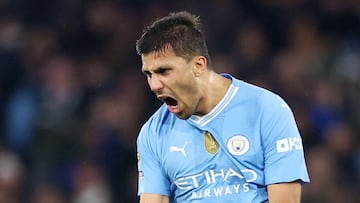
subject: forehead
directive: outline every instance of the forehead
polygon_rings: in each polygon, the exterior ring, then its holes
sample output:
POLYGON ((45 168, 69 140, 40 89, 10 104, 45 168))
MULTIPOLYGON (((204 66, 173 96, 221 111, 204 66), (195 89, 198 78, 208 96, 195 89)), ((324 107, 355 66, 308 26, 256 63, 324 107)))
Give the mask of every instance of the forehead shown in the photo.
POLYGON ((182 57, 177 56, 174 52, 171 46, 167 46, 162 49, 158 51, 154 51, 144 54, 141 55, 142 63, 142 69, 151 71, 160 67, 167 66, 172 66, 176 67, 177 65, 181 65, 182 63, 186 63, 186 60, 182 57))

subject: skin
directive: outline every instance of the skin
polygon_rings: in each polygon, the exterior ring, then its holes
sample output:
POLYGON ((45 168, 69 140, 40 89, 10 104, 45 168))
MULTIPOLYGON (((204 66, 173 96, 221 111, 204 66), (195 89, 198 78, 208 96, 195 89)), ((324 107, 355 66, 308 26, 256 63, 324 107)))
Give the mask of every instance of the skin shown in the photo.
MULTIPOLYGON (((142 62, 142 72, 147 76, 147 80, 151 91, 155 93, 157 97, 161 100, 165 97, 170 97, 178 101, 177 106, 173 108, 173 113, 181 119, 187 119, 192 115, 203 116, 210 112, 219 102, 223 98, 231 83, 231 80, 224 78, 207 67, 207 59, 203 56, 195 56, 192 60, 188 61, 181 57, 175 55, 170 45, 165 47, 161 51, 148 53, 141 56, 142 62)), ((301 194, 301 184, 297 182, 286 183, 272 184, 267 186, 269 199, 269 203, 299 203, 301 194)), ((140 195, 140 203, 169 203, 169 197, 164 195, 144 193, 140 195)), ((167 107, 171 109, 173 107, 167 107)))
POLYGON ((269 202, 272 203, 300 203, 301 197, 301 184, 297 181, 293 181, 295 182, 272 184, 267 186, 268 192, 269 202))
POLYGON ((142 71, 147 77, 148 83, 151 90, 160 99, 164 97, 171 97, 177 100, 178 104, 176 115, 182 119, 186 119, 193 115, 202 116, 210 112, 223 97, 232 81, 225 78, 207 68, 207 62, 205 56, 196 56, 188 62, 183 58, 175 55, 171 47, 172 46, 167 46, 160 52, 152 52, 142 55, 142 71))

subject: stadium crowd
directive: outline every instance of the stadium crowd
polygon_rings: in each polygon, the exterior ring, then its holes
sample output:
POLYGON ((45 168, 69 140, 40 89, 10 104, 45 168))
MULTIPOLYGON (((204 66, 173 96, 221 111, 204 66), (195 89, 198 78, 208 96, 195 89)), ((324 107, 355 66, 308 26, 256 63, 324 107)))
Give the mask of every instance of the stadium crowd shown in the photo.
POLYGON ((0 203, 66 203, 137 203, 137 178, 135 142, 139 128, 160 104, 151 93, 141 72, 141 61, 135 50, 135 43, 141 33, 142 27, 154 19, 173 11, 186 10, 199 15, 203 23, 214 67, 217 72, 226 72, 274 91, 286 99, 293 110, 302 135, 311 182, 303 187, 302 203, 351 203, 360 202, 360 12, 360 2, 355 0, 200 0, 196 1, 136 0, 0 0, 0 203))

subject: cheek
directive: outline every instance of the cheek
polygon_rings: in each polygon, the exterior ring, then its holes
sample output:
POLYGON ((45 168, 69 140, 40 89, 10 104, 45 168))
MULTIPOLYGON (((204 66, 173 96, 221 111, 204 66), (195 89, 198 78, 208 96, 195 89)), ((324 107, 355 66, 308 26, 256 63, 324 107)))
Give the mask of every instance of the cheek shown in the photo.
POLYGON ((175 93, 178 98, 178 99, 183 100, 184 103, 188 103, 188 100, 191 100, 197 93, 197 84, 195 79, 191 72, 184 70, 183 72, 179 72, 173 75, 174 77, 170 78, 173 80, 168 80, 167 83, 169 88, 175 93))
POLYGON ((194 91, 195 84, 193 80, 194 79, 192 79, 188 77, 183 77, 183 78, 179 80, 179 78, 176 82, 176 87, 177 85, 178 89, 185 93, 190 92, 190 93, 194 91))
POLYGON ((185 103, 189 105, 196 101, 199 95, 196 87, 197 87, 193 81, 188 81, 182 85, 179 89, 179 96, 183 101, 185 103))

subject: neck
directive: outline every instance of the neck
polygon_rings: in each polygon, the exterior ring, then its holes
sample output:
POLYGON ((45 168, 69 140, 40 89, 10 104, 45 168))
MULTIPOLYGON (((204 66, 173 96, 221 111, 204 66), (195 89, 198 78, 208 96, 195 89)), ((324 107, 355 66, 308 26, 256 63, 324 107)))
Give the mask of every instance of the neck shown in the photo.
POLYGON ((208 77, 204 80, 202 85, 201 94, 203 95, 201 100, 200 100, 197 113, 194 115, 202 116, 208 114, 221 100, 225 95, 231 83, 231 80, 222 76, 218 74, 213 71, 210 71, 208 77))

